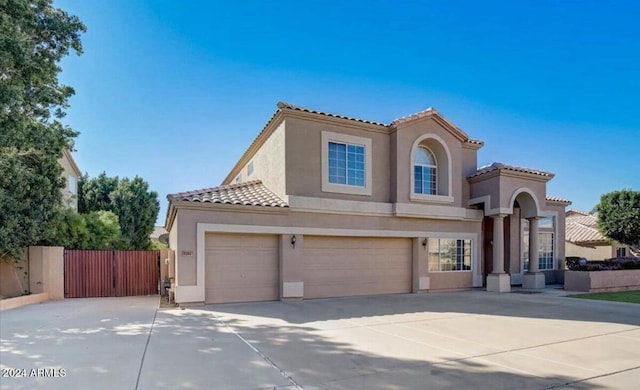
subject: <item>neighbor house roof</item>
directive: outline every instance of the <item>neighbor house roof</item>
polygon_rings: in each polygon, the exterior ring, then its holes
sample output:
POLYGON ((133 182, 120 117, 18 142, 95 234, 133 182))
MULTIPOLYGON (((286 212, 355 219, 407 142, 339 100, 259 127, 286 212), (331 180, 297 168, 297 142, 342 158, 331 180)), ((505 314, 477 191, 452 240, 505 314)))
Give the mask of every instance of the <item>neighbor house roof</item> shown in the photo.
POLYGON ((468 176, 468 178, 471 178, 483 175, 492 172, 500 170, 512 171, 516 172, 525 173, 551 178, 555 175, 552 173, 534 169, 515 166, 505 164, 497 162, 493 162, 495 163, 478 168, 476 172, 468 176))
POLYGON ((257 206, 276 207, 285 208, 289 205, 281 199, 261 183, 260 179, 239 184, 234 184, 173 194, 166 196, 170 202, 189 202, 212 203, 238 205, 257 206))
POLYGON ((154 226, 154 229, 150 236, 151 239, 159 239, 161 235, 166 234, 168 233, 164 227, 162 226, 156 226, 158 225, 154 226))
POLYGON ((608 243, 607 239, 600 233, 597 227, 597 218, 595 215, 587 214, 588 215, 581 214, 566 216, 566 240, 575 243, 608 243))

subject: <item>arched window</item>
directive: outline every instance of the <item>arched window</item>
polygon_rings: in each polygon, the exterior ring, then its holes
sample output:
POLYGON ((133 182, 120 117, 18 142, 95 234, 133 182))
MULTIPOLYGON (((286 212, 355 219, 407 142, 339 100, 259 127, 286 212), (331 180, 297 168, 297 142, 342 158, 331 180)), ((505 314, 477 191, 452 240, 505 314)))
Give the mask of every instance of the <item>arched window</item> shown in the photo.
POLYGON ((414 167, 413 168, 414 192, 418 194, 437 195, 437 162, 434 154, 427 148, 420 145, 415 148, 413 154, 414 167))

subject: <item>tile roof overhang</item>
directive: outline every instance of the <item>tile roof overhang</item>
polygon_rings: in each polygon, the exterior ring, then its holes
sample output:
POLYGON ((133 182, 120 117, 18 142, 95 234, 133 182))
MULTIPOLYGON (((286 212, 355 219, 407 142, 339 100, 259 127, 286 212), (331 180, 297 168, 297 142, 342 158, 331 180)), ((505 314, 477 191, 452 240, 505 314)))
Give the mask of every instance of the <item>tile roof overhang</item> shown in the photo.
POLYGON ((497 162, 492 163, 492 164, 478 168, 477 171, 467 177, 468 182, 475 182, 501 175, 520 177, 546 182, 550 180, 554 177, 553 173, 527 168, 509 165, 497 162))
POLYGON ((170 230, 175 216, 176 208, 187 206, 192 207, 217 205, 222 207, 231 211, 235 209, 239 206, 243 208, 250 207, 254 207, 254 210, 261 209, 264 211, 282 211, 290 209, 288 204, 272 192, 259 180, 242 183, 227 185, 184 192, 173 194, 167 196, 169 203, 165 225, 165 229, 170 230))
POLYGON ((546 195, 546 200, 547 202, 558 203, 567 206, 571 204, 572 203, 570 200, 563 198, 551 195, 546 195))
POLYGON ((190 202, 211 203, 256 206, 288 208, 288 204, 272 192, 259 180, 256 180, 238 184, 226 185, 210 188, 172 194, 167 196, 168 200, 174 202, 190 202))
POLYGON ((223 183, 230 183, 238 174, 242 168, 248 163, 255 153, 270 136, 286 116, 298 116, 302 115, 308 117, 322 118, 324 120, 334 120, 339 121, 343 125, 356 125, 360 127, 364 126, 367 130, 388 133, 395 131, 401 126, 409 122, 426 118, 431 118, 453 134, 457 139, 461 141, 464 148, 477 150, 483 146, 485 142, 478 140, 470 139, 468 135, 448 120, 435 109, 429 108, 423 111, 403 117, 394 120, 389 124, 361 119, 353 117, 325 112, 311 109, 283 102, 277 102, 277 109, 223 181, 223 183))

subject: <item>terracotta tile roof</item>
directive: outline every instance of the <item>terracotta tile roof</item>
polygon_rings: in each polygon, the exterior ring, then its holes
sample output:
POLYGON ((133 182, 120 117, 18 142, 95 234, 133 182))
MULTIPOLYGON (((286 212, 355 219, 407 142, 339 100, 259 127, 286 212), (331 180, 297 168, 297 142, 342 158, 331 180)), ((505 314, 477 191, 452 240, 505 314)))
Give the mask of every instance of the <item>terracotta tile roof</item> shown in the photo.
POLYGON ((415 119, 421 118, 427 116, 433 115, 434 114, 438 112, 432 107, 430 107, 422 111, 404 116, 396 119, 391 122, 392 125, 396 125, 401 123, 415 119))
POLYGON ((555 175, 549 172, 548 172, 527 168, 508 165, 497 162, 479 168, 475 173, 471 174, 468 178, 476 177, 491 172, 498 170, 506 170, 518 172, 527 173, 551 178, 555 175))
POLYGON ((277 106, 279 111, 284 108, 332 117, 350 120, 362 123, 372 124, 389 128, 404 122, 436 114, 452 128, 459 133, 463 141, 474 145, 484 145, 484 141, 478 140, 470 139, 466 133, 465 133, 452 123, 440 115, 438 111, 431 107, 419 112, 395 119, 391 123, 387 124, 346 116, 329 113, 327 112, 319 111, 283 102, 278 102, 277 106))
POLYGON ((289 205, 281 199, 262 184, 263 183, 259 180, 238 184, 226 185, 169 195, 167 197, 169 201, 179 201, 226 204, 254 206, 279 207, 285 208, 289 205))
POLYGON ((584 243, 588 242, 590 243, 599 242, 606 243, 607 239, 600 233, 597 227, 597 216, 589 214, 587 215, 577 215, 566 217, 566 240, 575 243, 584 243))
POLYGON ((388 125, 382 123, 366 120, 340 115, 319 111, 314 110, 291 104, 283 102, 278 102, 277 105, 278 109, 286 108, 299 111, 316 114, 337 118, 350 120, 358 122, 382 126, 387 127, 388 125))
POLYGON ((548 201, 564 203, 571 204, 571 201, 563 198, 551 195, 546 195, 546 200, 548 201))

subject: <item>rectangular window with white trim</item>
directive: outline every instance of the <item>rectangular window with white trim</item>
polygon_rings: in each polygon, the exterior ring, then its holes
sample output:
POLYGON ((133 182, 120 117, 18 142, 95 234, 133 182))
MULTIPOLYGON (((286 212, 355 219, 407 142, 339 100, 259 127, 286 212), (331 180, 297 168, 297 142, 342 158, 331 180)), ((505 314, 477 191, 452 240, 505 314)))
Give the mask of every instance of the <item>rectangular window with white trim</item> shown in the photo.
MULTIPOLYGON (((539 220, 538 246, 539 256, 539 270, 550 270, 554 269, 555 248, 555 221, 554 217, 546 217, 539 220)), ((523 269, 526 272, 529 268, 529 221, 526 219, 522 219, 522 236, 521 240, 523 269)))
POLYGON ((430 238, 428 238, 428 252, 429 272, 436 272, 459 271, 470 271, 472 262, 472 249, 471 240, 467 239, 430 238))
POLYGON ((322 131, 322 192, 371 196, 373 189, 372 139, 348 134, 322 131))

